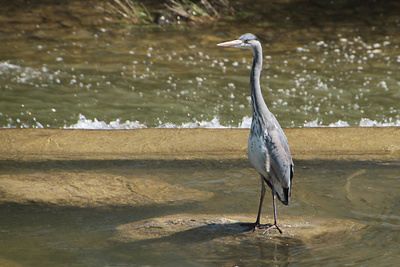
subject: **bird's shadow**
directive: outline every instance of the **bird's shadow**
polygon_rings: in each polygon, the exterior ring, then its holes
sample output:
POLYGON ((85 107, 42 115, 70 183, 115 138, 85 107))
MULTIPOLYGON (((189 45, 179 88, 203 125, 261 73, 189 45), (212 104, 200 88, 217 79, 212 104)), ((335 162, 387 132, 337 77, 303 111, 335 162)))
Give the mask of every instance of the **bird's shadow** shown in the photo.
POLYGON ((225 223, 227 224, 219 223, 211 223, 204 225, 199 226, 189 229, 177 232, 167 237, 162 238, 172 242, 180 242, 182 241, 192 243, 201 242, 205 242, 225 237, 229 237, 238 235, 242 234, 246 232, 252 231, 252 224, 246 223, 236 222, 238 223, 225 223))
MULTIPOLYGON (((188 228, 184 226, 177 225, 170 234, 159 226, 155 226, 162 236, 158 235, 150 235, 146 239, 147 233, 144 238, 129 241, 125 240, 120 241, 114 239, 113 247, 113 251, 118 251, 118 256, 131 257, 133 251, 139 251, 144 253, 144 255, 151 255, 149 260, 153 259, 159 264, 157 257, 168 258, 169 260, 179 258, 179 260, 190 259, 190 262, 195 261, 211 263, 216 262, 218 267, 223 262, 228 261, 229 265, 244 258, 250 258, 255 261, 261 260, 275 262, 277 258, 283 262, 290 262, 291 251, 292 247, 306 252, 307 249, 302 240, 286 234, 281 234, 274 229, 264 235, 262 229, 257 229, 253 232, 253 224, 240 222, 228 223, 219 222, 215 223, 206 222, 208 223, 188 228)), ((132 231, 143 231, 137 228, 132 231)))
MULTIPOLYGON (((252 223, 234 222, 236 223, 209 223, 180 231, 175 232, 169 235, 165 235, 160 237, 155 237, 133 241, 128 243, 135 246, 152 246, 158 244, 165 244, 165 243, 177 245, 202 243, 220 239, 222 242, 226 242, 238 240, 255 240, 259 238, 270 239, 274 239, 287 242, 288 241, 293 239, 286 235, 282 235, 275 229, 273 229, 264 234, 264 230, 260 229, 254 229, 254 224, 252 223)), ((270 224, 260 225, 266 228, 270 226, 270 224)))

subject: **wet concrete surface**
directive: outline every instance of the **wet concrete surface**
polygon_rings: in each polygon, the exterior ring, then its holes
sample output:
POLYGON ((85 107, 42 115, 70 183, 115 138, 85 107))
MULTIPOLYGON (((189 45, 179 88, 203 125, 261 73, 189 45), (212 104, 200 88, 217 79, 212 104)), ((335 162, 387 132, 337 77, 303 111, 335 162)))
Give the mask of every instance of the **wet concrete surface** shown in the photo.
MULTIPOLYGON (((0 160, 35 160, 58 159, 186 159, 220 159, 239 158, 243 159, 247 157, 247 141, 249 130, 245 129, 145 129, 112 131, 96 130, 66 130, 44 129, 2 129, 0 133, 0 160)), ((367 160, 376 159, 383 160, 400 159, 400 127, 388 127, 326 128, 320 127, 318 128, 292 128, 284 129, 288 139, 293 159, 334 159, 367 160)))

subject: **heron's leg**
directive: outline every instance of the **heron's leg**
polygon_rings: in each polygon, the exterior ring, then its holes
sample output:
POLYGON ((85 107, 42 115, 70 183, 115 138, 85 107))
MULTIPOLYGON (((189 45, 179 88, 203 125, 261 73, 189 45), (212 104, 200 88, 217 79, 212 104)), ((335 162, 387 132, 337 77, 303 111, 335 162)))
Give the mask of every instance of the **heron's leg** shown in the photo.
POLYGON ((274 187, 272 189, 273 204, 274 214, 274 224, 267 228, 263 233, 264 234, 271 229, 275 228, 276 229, 280 232, 281 235, 282 233, 282 232, 278 226, 277 224, 277 220, 276 203, 276 191, 274 187))
POLYGON ((262 207, 263 202, 266 190, 264 178, 261 175, 261 195, 260 200, 258 213, 256 223, 255 221, 254 226, 253 230, 255 230, 259 225, 260 227, 260 219, 262 207))

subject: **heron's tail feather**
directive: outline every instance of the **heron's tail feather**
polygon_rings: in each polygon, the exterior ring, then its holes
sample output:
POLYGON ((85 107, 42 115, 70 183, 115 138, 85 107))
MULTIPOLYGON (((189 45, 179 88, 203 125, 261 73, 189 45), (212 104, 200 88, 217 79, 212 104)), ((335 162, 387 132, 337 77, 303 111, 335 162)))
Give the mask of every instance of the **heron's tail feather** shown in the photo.
MULTIPOLYGON (((287 188, 283 187, 279 184, 278 183, 275 187, 275 191, 278 198, 285 206, 289 205, 290 196, 291 192, 290 188, 287 188)), ((273 190, 273 186, 271 182, 267 179, 264 177, 263 177, 268 186, 273 190)))
POLYGON ((277 196, 278 194, 278 198, 285 206, 289 205, 289 202, 291 194, 291 183, 293 176, 293 162, 291 166, 290 165, 289 182, 289 187, 285 187, 280 184, 277 186, 280 188, 276 188, 277 196))
POLYGON ((283 204, 287 206, 289 205, 290 195, 290 189, 288 188, 283 188, 283 197, 280 196, 280 194, 277 194, 278 198, 283 204))

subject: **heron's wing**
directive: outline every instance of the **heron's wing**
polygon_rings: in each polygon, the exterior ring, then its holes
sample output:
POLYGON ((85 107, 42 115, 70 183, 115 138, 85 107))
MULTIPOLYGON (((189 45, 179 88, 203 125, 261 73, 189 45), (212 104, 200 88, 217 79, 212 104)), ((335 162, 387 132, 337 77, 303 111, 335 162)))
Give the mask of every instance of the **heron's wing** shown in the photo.
POLYGON ((267 150, 269 161, 269 173, 272 184, 269 182, 266 183, 272 188, 273 186, 277 194, 278 198, 284 205, 288 205, 290 200, 291 192, 291 182, 293 175, 293 163, 290 152, 287 140, 281 128, 278 123, 278 127, 273 127, 269 130, 265 130, 264 135, 264 139, 267 150))
POLYGON ((293 176, 293 163, 287 139, 282 129, 278 123, 275 118, 275 123, 274 123, 264 131, 264 139, 267 150, 269 155, 270 167, 278 180, 282 187, 290 189, 291 185, 291 180, 293 176))

